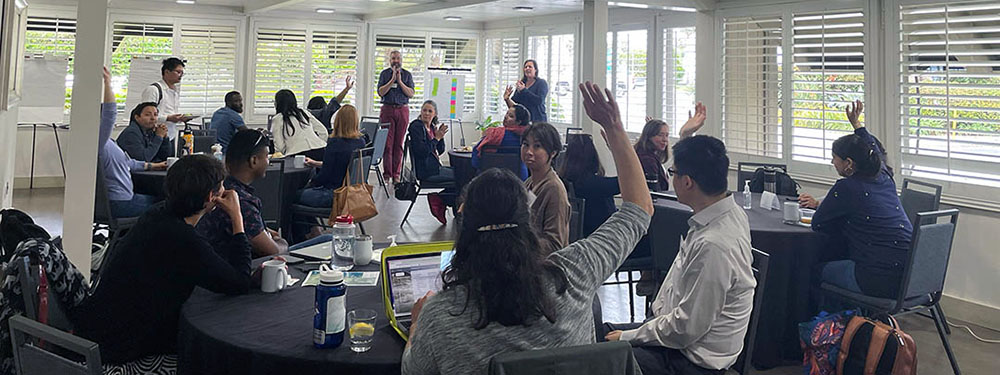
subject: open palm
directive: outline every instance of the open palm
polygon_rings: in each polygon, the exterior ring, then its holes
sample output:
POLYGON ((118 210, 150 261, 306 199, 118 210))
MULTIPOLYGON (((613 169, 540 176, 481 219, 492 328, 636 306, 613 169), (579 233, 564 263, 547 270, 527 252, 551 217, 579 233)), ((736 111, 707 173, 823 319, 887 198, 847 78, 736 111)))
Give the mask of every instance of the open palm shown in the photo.
POLYGON ((606 89, 602 92, 600 87, 588 81, 579 85, 583 98, 583 105, 588 116, 608 131, 615 130, 623 130, 619 107, 610 91, 606 89))

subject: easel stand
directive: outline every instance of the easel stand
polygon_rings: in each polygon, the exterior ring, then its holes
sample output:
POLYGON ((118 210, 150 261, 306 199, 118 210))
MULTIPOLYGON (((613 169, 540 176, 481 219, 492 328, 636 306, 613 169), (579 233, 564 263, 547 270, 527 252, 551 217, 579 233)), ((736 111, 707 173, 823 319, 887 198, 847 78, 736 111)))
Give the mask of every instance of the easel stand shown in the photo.
POLYGON ((31 159, 29 181, 29 189, 33 189, 33 183, 35 164, 36 147, 37 127, 42 126, 52 128, 56 144, 64 180, 66 177, 66 173, 64 160, 57 129, 68 129, 68 125, 61 125, 54 123, 20 123, 18 127, 25 127, 29 126, 32 127, 32 138, 31 159))

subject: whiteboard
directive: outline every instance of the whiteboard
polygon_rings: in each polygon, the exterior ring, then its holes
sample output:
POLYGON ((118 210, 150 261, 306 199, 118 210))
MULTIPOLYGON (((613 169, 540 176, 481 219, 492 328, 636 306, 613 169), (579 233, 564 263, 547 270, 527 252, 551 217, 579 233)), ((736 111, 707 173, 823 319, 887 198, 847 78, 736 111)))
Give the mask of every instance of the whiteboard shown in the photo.
POLYGON ((451 119, 456 119, 461 120, 464 101, 464 76, 444 73, 431 72, 425 90, 425 99, 434 100, 438 106, 438 117, 440 120, 451 119))
POLYGON ((63 123, 66 89, 66 78, 68 70, 68 60, 64 58, 42 58, 25 56, 23 67, 23 79, 21 103, 17 122, 24 123, 63 123))
POLYGON ((125 106, 125 113, 130 113, 132 109, 142 102, 142 94, 145 89, 153 83, 159 81, 162 77, 161 70, 162 60, 158 58, 133 57, 130 64, 127 90, 125 106))

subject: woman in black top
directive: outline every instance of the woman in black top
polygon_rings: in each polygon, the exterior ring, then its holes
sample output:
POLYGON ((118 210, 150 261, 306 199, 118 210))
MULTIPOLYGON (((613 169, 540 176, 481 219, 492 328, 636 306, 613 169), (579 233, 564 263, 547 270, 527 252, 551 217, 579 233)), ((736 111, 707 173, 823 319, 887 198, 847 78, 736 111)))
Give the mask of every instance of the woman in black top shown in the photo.
POLYGON ((98 343, 103 362, 115 364, 137 360, 145 356, 176 353, 178 323, 181 307, 197 285, 215 292, 235 295, 247 293, 250 283, 250 263, 251 245, 244 232, 238 196, 233 190, 223 190, 224 169, 221 163, 209 156, 195 155, 180 159, 169 170, 165 180, 166 201, 146 212, 110 253, 93 294, 69 313, 77 334, 98 343), (224 244, 225 249, 215 249, 193 229, 203 215, 216 208, 224 210, 232 221, 232 234, 224 244))
MULTIPOLYGON (((651 191, 665 192, 669 190, 669 179, 663 166, 669 159, 668 149, 669 145, 669 127, 664 121, 647 117, 647 121, 634 147, 639 159, 646 177, 648 186, 651 191)), ((704 124, 708 109, 700 102, 696 104, 694 115, 689 110, 689 119, 680 130, 679 134, 682 139, 694 135, 704 124)))
POLYGON ((560 166, 558 173, 565 181, 571 183, 575 197, 585 199, 584 231, 581 235, 585 237, 589 235, 608 219, 617 210, 614 200, 614 196, 620 193, 620 190, 617 177, 605 177, 603 168, 598 157, 592 136, 588 134, 572 134, 567 137, 567 144, 565 155, 567 162, 560 166))
POLYGON ((530 111, 530 118, 532 122, 547 122, 546 104, 549 87, 545 79, 538 78, 539 69, 536 60, 525 60, 523 67, 523 75, 521 79, 515 83, 516 88, 508 86, 505 92, 504 97, 509 107, 513 107, 515 103, 524 105, 530 111))
MULTIPOLYGON (((414 172, 418 180, 436 183, 454 183, 454 171, 449 167, 441 166, 439 158, 445 151, 445 145, 443 139, 448 130, 448 125, 444 124, 438 125, 437 106, 433 100, 428 100, 423 103, 420 116, 412 121, 408 129, 409 145, 409 153, 411 153, 414 172)), ((427 195, 431 212, 442 224, 446 223, 445 206, 454 206, 455 189, 446 189, 440 193, 427 195)))

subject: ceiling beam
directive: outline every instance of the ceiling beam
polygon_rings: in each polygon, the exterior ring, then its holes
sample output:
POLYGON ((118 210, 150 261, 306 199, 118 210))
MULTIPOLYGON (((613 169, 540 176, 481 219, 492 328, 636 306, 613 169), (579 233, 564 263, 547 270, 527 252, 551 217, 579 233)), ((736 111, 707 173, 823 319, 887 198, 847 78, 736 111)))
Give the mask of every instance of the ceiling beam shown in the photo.
POLYGON ((382 20, 417 14, 437 11, 495 2, 496 0, 442 0, 436 2, 403 7, 379 10, 365 15, 364 18, 367 21, 373 21, 382 20))
POLYGON ((662 7, 676 7, 693 8, 702 11, 711 11, 716 9, 717 0, 619 0, 615 2, 641 4, 662 7))
POLYGON ((249 0, 244 8, 244 13, 254 13, 275 10, 306 1, 304 0, 249 0))

